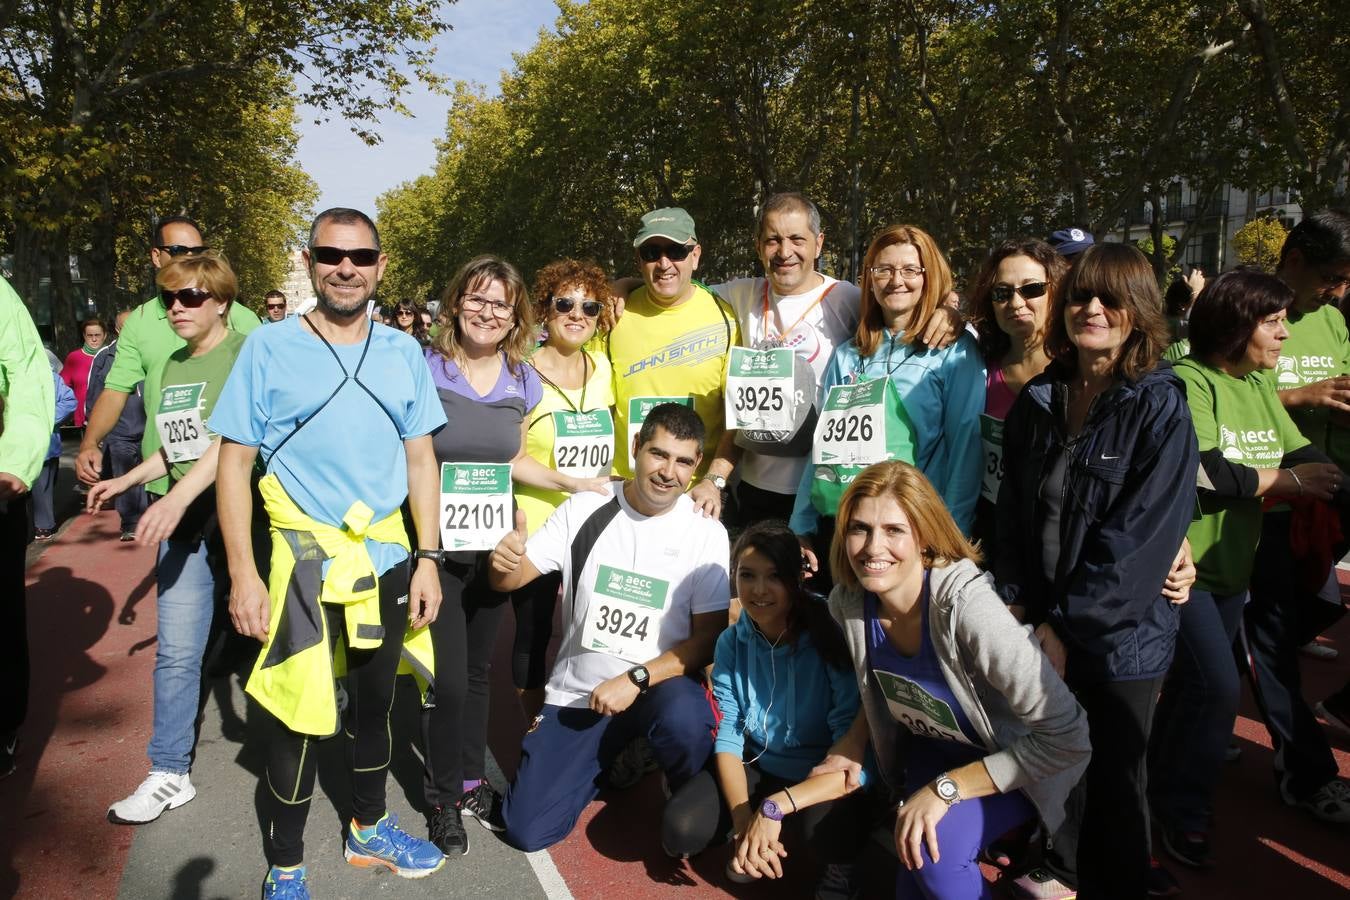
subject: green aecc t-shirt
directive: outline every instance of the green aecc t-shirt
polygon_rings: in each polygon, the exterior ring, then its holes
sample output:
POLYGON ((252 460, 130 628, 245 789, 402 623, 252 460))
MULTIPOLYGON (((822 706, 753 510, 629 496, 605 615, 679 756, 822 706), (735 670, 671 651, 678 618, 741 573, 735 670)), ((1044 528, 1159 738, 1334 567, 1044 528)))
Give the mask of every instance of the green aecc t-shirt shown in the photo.
MULTIPOLYGON (((1309 444, 1279 400, 1269 373, 1254 372, 1239 380, 1190 356, 1176 364, 1173 371, 1184 381, 1200 452, 1218 448, 1227 461, 1254 468, 1278 468, 1283 455, 1309 444)), ((1197 569, 1197 587, 1213 593, 1227 595, 1246 591, 1261 530, 1262 499, 1223 497, 1201 490, 1198 496, 1198 517, 1187 530, 1197 569)))
MULTIPOLYGON (((1350 338, 1344 317, 1335 306, 1328 304, 1313 312, 1301 315, 1291 310, 1287 324, 1289 337, 1282 346, 1275 377, 1277 389, 1286 390, 1350 374, 1350 338)), ((1334 423, 1327 407, 1306 407, 1289 410, 1292 418, 1304 435, 1344 470, 1350 468, 1350 428, 1334 423)))
MULTIPOLYGON (((192 357, 187 346, 173 352, 164 366, 155 414, 151 421, 166 451, 178 444, 189 448, 207 445, 216 437, 205 426, 231 370, 243 347, 245 336, 231 330, 219 344, 202 356, 192 357)), ((169 478, 172 484, 183 478, 199 458, 199 454, 178 462, 170 460, 169 478)))

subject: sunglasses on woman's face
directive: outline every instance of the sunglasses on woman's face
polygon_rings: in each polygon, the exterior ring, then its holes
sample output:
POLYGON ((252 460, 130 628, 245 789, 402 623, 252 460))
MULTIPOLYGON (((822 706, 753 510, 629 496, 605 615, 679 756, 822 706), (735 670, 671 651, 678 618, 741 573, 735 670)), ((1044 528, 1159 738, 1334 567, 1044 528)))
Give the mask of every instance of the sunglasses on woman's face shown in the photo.
POLYGON ((400 317, 410 317, 414 316, 414 311, 405 309, 399 309, 396 314, 400 317))
POLYGON ((191 309, 199 308, 214 295, 208 290, 192 287, 180 289, 176 291, 161 289, 160 298, 165 310, 171 309, 175 301, 179 302, 184 308, 191 309))
POLYGON ((1086 289, 1076 290, 1069 298, 1069 304, 1080 306, 1087 305, 1095 297, 1101 302, 1103 306, 1112 309, 1120 309, 1123 305, 1122 301, 1108 293, 1086 289))
POLYGON ((568 297, 552 297, 551 301, 553 308, 560 314, 570 314, 579 302, 582 313, 585 317, 594 318, 600 314, 602 307, 600 302, 593 300, 578 300, 568 297))
POLYGON ((1047 293, 1047 282, 1030 282, 1016 286, 1002 284, 993 286, 991 290, 991 298, 996 303, 1006 303, 1011 301, 1014 295, 1019 295, 1025 300, 1040 298, 1047 293))

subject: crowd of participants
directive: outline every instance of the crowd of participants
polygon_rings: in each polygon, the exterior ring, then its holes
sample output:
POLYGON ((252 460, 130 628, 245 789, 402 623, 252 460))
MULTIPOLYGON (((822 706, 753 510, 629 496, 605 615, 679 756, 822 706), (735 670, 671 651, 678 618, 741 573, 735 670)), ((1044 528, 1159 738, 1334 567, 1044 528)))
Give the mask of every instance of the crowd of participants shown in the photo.
MULTIPOLYGON (((422 878, 469 851, 467 816, 526 852, 562 841, 600 790, 660 769, 668 795, 659 832, 672 857, 724 852, 731 882, 811 876, 817 898, 858 896, 871 833, 890 830, 898 897, 987 897, 980 861, 992 862, 1022 897, 1138 897, 1176 892, 1157 851, 1195 868, 1211 862, 1212 808, 1246 670, 1275 749, 1275 786, 1284 802, 1328 823, 1350 823, 1350 793, 1299 681, 1298 651, 1342 614, 1334 566, 1346 548, 1350 339, 1339 304, 1350 284, 1350 216, 1322 211, 1294 227, 1274 276, 1244 269, 1178 284, 1165 303, 1149 260, 1128 244, 1096 244, 1078 229, 998 245, 957 302, 953 274, 932 236, 912 224, 882 229, 867 248, 857 286, 823 274, 820 214, 807 197, 784 193, 766 201, 753 238, 765 275, 706 286, 694 279, 702 251, 691 216, 677 207, 648 212, 632 241, 642 278, 614 280, 593 263, 562 259, 525 280, 509 262, 487 255, 465 263, 440 295, 436 318, 416 302, 381 309, 376 293, 386 262, 373 221, 349 208, 320 213, 304 249, 318 305, 289 318, 284 294, 267 295, 267 328, 241 304, 231 266, 184 216, 162 220, 153 237, 158 295, 120 318, 104 360, 102 323, 86 323, 63 401, 60 378, 27 387, 9 352, 0 477, 6 534, 18 534, 23 487, 37 496, 47 457, 17 466, 13 449, 44 407, 85 426, 77 467, 91 511, 116 502, 124 539, 157 546, 158 632, 149 777, 107 811, 111 822, 142 825, 188 802, 204 654, 215 623, 253 640, 245 689, 267 717, 263 897, 308 897, 303 833, 316 773, 312 743, 344 733, 353 795, 346 861, 422 878), (385 805, 395 675, 412 674, 420 691, 425 830, 401 826, 385 805), (491 655, 508 608, 514 620, 510 675, 528 724, 513 782, 493 786, 485 768, 491 655)), ((1350 690, 1317 705, 1328 726, 1347 728, 1350 690)), ((4 734, 11 770, 21 709, 4 734)), ((6 288, 4 315, 17 322, 22 306, 6 288)))

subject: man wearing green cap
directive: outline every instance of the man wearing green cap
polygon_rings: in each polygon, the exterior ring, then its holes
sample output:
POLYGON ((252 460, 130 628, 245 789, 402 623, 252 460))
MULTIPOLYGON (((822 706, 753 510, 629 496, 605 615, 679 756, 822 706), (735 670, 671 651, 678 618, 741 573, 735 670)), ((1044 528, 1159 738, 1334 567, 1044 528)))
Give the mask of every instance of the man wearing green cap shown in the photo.
POLYGON ((723 395, 728 354, 740 339, 734 310, 692 279, 701 255, 693 220, 683 208, 671 207, 645 213, 634 241, 643 282, 629 297, 623 315, 607 337, 607 351, 615 374, 617 473, 630 478, 633 473, 628 450, 649 409, 663 402, 679 402, 694 408, 707 430, 692 498, 710 516, 720 515, 721 489, 734 464, 719 446, 724 434, 723 395))

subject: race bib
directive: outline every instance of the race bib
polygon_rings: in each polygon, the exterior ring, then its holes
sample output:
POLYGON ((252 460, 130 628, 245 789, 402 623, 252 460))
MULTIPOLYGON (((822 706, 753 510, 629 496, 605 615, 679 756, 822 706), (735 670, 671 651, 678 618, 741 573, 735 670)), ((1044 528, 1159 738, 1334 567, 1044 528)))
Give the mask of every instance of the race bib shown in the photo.
POLYGON ((155 419, 155 424, 169 464, 174 464, 198 460, 211 445, 212 437, 205 426, 200 408, 205 387, 204 383, 166 386, 162 390, 160 407, 155 419))
POLYGON ((724 397, 727 430, 748 429, 779 432, 791 430, 795 420, 795 401, 794 350, 786 347, 758 350, 736 347, 730 351, 724 397))
POLYGON ((627 446, 631 452, 645 418, 653 408, 664 403, 679 403, 692 409, 694 405, 692 396, 687 395, 682 396, 652 397, 636 397, 629 400, 628 407, 628 423, 627 446))
POLYGON ((441 533, 442 549, 449 551, 482 551, 494 549, 505 534, 513 528, 511 464, 463 463, 443 463, 441 469, 441 533))
POLYGON ((917 735, 960 743, 970 746, 976 746, 962 731, 950 706, 924 689, 919 683, 899 675, 874 668, 873 673, 886 699, 889 710, 896 721, 917 735))
POLYGON ((669 582, 611 566, 599 565, 581 638, 583 649, 604 653, 634 663, 645 662, 659 655, 658 642, 662 618, 668 606, 669 582))
POLYGON ((613 418, 608 408, 589 412, 556 411, 552 413, 555 431, 554 458, 556 471, 578 478, 587 478, 609 474, 612 464, 615 432, 613 418))
POLYGON ((990 502, 996 503, 1003 475, 1003 436, 1004 422, 991 416, 982 414, 980 418, 980 426, 983 451, 983 465, 981 495, 990 502))
POLYGON ((879 378, 855 384, 837 385, 831 388, 816 426, 811 460, 817 464, 865 466, 888 459, 885 430, 887 379, 879 378))

